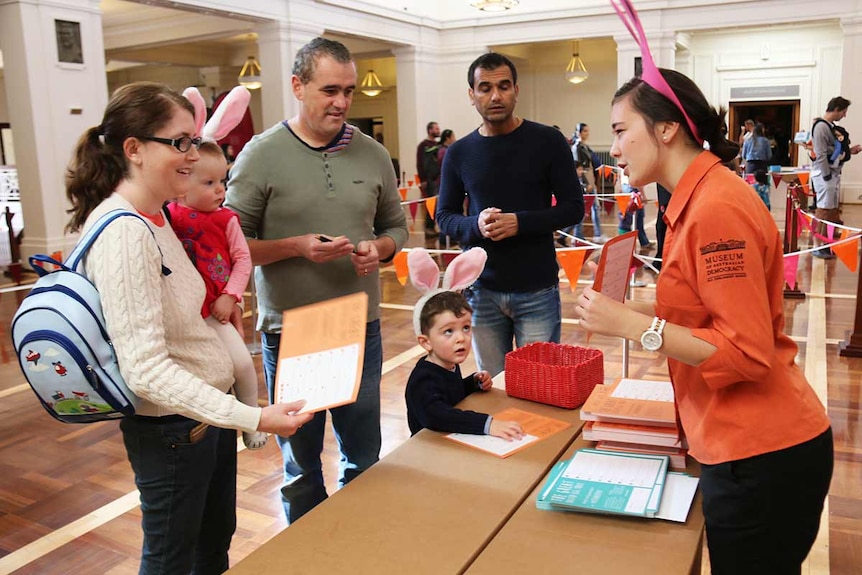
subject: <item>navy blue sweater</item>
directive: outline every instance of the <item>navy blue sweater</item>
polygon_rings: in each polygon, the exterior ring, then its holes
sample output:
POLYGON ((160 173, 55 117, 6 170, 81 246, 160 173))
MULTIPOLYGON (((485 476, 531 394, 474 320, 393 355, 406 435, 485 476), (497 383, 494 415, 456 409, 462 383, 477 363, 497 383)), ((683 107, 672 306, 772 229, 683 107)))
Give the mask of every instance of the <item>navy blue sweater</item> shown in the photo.
POLYGON ((510 134, 485 138, 475 131, 452 144, 444 158, 436 216, 441 232, 456 239, 464 249, 479 245, 488 252, 488 261, 478 282, 482 287, 501 292, 525 292, 536 291, 558 284, 558 271, 553 238, 554 230, 579 223, 584 215, 583 191, 576 175, 573 157, 563 135, 556 129, 526 120, 510 134), (517 215, 519 230, 516 236, 496 242, 483 237, 478 229, 478 214, 489 206, 517 215), (468 216, 463 215, 464 197, 469 199, 468 216), (556 197, 556 205, 551 207, 552 195, 556 197))
POLYGON ((462 378, 459 365, 451 372, 440 366, 428 361, 423 357, 417 363, 409 378, 405 393, 408 423, 412 436, 424 428, 451 433, 484 434, 489 415, 453 407, 471 393, 478 390, 479 386, 472 374, 466 378, 462 378))

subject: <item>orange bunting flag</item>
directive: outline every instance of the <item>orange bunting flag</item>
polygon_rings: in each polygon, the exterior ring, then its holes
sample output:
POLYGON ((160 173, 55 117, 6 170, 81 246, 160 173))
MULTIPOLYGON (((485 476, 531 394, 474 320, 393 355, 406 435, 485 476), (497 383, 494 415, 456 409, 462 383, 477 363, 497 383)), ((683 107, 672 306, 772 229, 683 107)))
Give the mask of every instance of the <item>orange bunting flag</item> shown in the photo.
POLYGON ((402 286, 406 285, 409 274, 407 252, 403 251, 399 251, 393 258, 393 263, 398 281, 402 286))
POLYGON ((557 256, 558 260, 566 275, 569 281, 571 291, 575 293, 577 286, 577 282, 588 250, 578 250, 576 251, 558 251, 557 256))
POLYGON ((803 186, 807 186, 809 182, 809 175, 810 175, 808 171, 801 171, 797 174, 800 182, 803 186))
POLYGON ((437 196, 431 196, 426 199, 425 206, 428 213, 432 220, 436 219, 435 218, 435 212, 436 208, 437 196))
POLYGON ((790 289, 795 289, 799 258, 799 254, 784 256, 784 278, 790 289))
MULTIPOLYGON (((858 263, 857 250, 858 252, 858 241, 854 241, 831 246, 832 251, 844 264, 850 272, 856 272, 858 263)), ((850 230, 841 230, 840 240, 844 240, 850 237, 850 230)))
POLYGON ((404 187, 402 187, 398 189, 400 196, 401 194, 402 201, 406 201, 407 197, 408 188, 404 187))
POLYGON ((614 171, 613 167, 608 165, 604 165, 603 167, 602 165, 602 171, 601 173, 602 177, 606 178, 610 178, 614 173, 614 171))
POLYGON ((616 196, 616 201, 619 208, 619 212, 622 214, 625 214, 628 208, 630 200, 630 196, 626 195, 621 196, 616 196))

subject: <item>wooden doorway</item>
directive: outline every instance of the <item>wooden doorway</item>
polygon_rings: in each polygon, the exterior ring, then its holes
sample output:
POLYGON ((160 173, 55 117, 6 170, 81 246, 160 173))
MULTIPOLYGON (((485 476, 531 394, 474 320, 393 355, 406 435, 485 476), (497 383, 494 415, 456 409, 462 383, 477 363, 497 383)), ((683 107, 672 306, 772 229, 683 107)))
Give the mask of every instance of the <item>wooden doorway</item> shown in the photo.
POLYGON ((772 165, 797 166, 798 146, 793 143, 793 136, 800 129, 800 100, 771 100, 763 101, 730 102, 729 106, 728 123, 730 130, 730 136, 734 141, 738 141, 745 120, 751 119, 764 125, 766 137, 775 140, 772 165))

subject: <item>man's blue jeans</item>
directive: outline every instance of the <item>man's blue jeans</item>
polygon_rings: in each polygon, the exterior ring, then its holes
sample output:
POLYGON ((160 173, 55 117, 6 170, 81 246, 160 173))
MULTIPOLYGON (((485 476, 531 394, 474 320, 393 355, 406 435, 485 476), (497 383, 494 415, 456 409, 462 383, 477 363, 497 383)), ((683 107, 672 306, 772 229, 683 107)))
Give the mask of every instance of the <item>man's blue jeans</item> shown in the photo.
POLYGON ((140 494, 144 540, 139 574, 144 575, 191 573, 198 575, 220 574, 228 569, 228 552, 236 524, 236 475, 237 469, 236 432, 210 426, 202 437, 189 434, 200 423, 178 415, 161 417, 130 416, 119 421, 124 442, 140 494))
MULTIPOLYGON (((341 488, 379 460, 381 444, 380 415, 380 382, 382 374, 382 344, 379 320, 367 323, 363 371, 356 403, 330 409, 332 423, 341 454, 338 483, 341 488)), ((327 498, 321 464, 326 418, 326 411, 320 411, 290 438, 276 437, 282 452, 285 483, 281 490, 284 509, 288 523, 292 523, 327 498)), ((280 333, 262 333, 262 356, 269 398, 272 402, 280 338, 280 333)))
POLYGON ((505 369, 505 354, 513 349, 513 337, 518 348, 533 342, 550 342, 559 343, 561 332, 561 305, 558 285, 532 292, 497 292, 474 285, 466 289, 464 295, 473 309, 473 346, 479 369, 488 371, 493 377, 505 369))

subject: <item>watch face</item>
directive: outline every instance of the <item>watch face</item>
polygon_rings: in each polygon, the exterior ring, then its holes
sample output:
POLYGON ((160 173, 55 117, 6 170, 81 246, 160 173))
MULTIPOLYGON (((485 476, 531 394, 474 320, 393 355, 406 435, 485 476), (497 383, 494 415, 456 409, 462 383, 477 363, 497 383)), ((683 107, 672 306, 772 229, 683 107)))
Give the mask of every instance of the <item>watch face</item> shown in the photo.
POLYGON ((658 350, 661 346, 663 342, 662 336, 654 331, 647 331, 642 335, 641 340, 642 345, 646 350, 653 351, 658 350))

